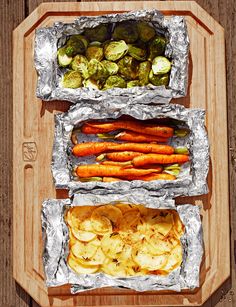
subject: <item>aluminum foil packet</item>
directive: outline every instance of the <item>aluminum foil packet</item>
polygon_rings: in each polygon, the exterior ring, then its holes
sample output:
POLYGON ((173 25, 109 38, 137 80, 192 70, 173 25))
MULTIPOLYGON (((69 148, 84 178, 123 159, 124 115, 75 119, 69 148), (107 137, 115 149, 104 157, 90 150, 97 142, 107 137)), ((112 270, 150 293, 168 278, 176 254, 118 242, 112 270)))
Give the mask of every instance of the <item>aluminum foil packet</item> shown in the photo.
MULTIPOLYGON (((97 194, 107 194, 107 187, 111 191, 129 191, 135 188, 144 188, 156 195, 163 195, 167 194, 171 197, 182 195, 188 196, 205 194, 208 192, 207 181, 207 177, 209 165, 209 147, 207 135, 204 124, 205 111, 201 109, 191 109, 175 104, 153 106, 149 105, 127 105, 124 103, 117 104, 112 102, 104 101, 103 107, 93 104, 84 103, 72 106, 67 113, 59 114, 55 116, 55 133, 52 160, 52 171, 55 184, 58 189, 62 188, 79 187, 81 191, 92 190, 97 194), (112 182, 108 183, 104 182, 82 182, 76 181, 72 174, 73 168, 79 164, 88 164, 93 163, 91 156, 78 158, 73 156, 71 151, 73 146, 71 139, 72 130, 79 127, 88 120, 99 120, 116 119, 123 115, 128 115, 140 120, 156 119, 165 117, 182 121, 184 126, 188 128, 190 132, 187 137, 179 138, 173 137, 170 144, 174 146, 184 146, 188 147, 191 159, 190 163, 186 163, 181 167, 181 171, 176 180, 163 180, 143 181, 139 180, 112 182)), ((100 141, 95 135, 87 135, 80 133, 78 138, 79 142, 90 141, 100 141)))
POLYGON ((186 96, 188 83, 188 64, 189 42, 187 31, 186 23, 183 17, 177 16, 165 18, 158 10, 149 10, 133 11, 121 14, 114 14, 99 16, 83 16, 79 17, 72 23, 67 23, 57 22, 52 27, 40 28, 36 30, 34 57, 35 66, 38 73, 38 80, 36 96, 44 100, 65 100, 76 103, 82 100, 88 100, 92 103, 97 102, 103 103, 104 99, 112 100, 118 103, 122 100, 128 104, 139 103, 137 102, 148 103, 167 103, 173 98, 186 96), (119 22, 128 20, 141 21, 145 21, 151 23, 156 30, 157 33, 166 37, 168 41, 164 55, 172 60, 172 66, 169 85, 166 89, 164 86, 151 86, 128 88, 116 88, 104 91, 84 87, 76 89, 63 88, 60 83, 66 69, 60 68, 57 62, 57 50, 65 44, 66 40, 70 35, 81 34, 87 28, 93 28, 101 24, 112 24, 112 26, 119 22))
POLYGON ((42 206, 42 228, 44 245, 43 258, 46 284, 49 288, 66 284, 71 284, 71 292, 73 293, 105 287, 119 287, 132 289, 138 291, 165 290, 180 291, 183 289, 193 289, 199 286, 199 280, 200 268, 203 252, 203 238, 200 214, 200 207, 188 204, 176 206, 173 200, 155 197, 150 196, 147 191, 140 189, 132 193, 100 195, 88 194, 80 194, 74 190, 72 192, 74 196, 73 200, 65 199, 67 200, 51 199, 45 200, 42 206), (151 275, 127 277, 113 277, 104 273, 84 274, 78 274, 71 270, 67 263, 67 257, 69 253, 69 234, 67 226, 64 219, 64 215, 67 209, 74 206, 95 206, 107 204, 114 204, 118 202, 120 203, 141 204, 148 208, 165 209, 171 209, 177 211, 181 220, 185 227, 185 231, 181 238, 181 242, 183 253, 183 260, 181 266, 177 268, 167 275, 151 275))

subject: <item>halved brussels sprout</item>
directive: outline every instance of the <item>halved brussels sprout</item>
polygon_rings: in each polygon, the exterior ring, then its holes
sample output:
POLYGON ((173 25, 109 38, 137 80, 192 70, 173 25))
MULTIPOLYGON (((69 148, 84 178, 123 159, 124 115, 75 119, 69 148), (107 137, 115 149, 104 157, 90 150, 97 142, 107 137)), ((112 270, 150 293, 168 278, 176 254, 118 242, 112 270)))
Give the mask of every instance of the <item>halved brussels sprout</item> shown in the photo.
POLYGON ((91 41, 96 41, 103 42, 109 38, 109 32, 108 25, 102 24, 101 24, 93 28, 87 29, 84 31, 84 35, 91 41))
POLYGON ((137 24, 138 34, 139 32, 139 37, 143 42, 147 42, 153 38, 156 34, 155 29, 150 25, 146 22, 138 22, 137 24))
POLYGON ((83 83, 84 87, 92 88, 95 89, 99 90, 100 88, 100 87, 97 81, 96 81, 92 79, 86 79, 88 80, 84 80, 83 83))
POLYGON ((140 61, 144 61, 146 58, 147 57, 146 50, 134 45, 128 44, 128 54, 134 58, 140 61))
POLYGON ((72 62, 71 64, 71 68, 76 71, 79 71, 82 75, 84 79, 85 79, 89 78, 88 69, 87 70, 88 62, 88 61, 86 57, 82 55, 78 55, 74 57, 72 62))
POLYGON ((101 61, 104 55, 103 52, 103 48, 98 46, 89 46, 86 51, 86 56, 88 60, 94 59, 98 59, 96 60, 101 61))
POLYGON ((75 55, 84 53, 86 49, 86 45, 84 41, 84 40, 75 37, 71 37, 67 42, 65 47, 66 49, 66 54, 69 56, 74 57, 75 55))
POLYGON ((109 75, 108 71, 107 70, 103 64, 95 59, 91 59, 88 64, 88 71, 89 77, 90 77, 95 80, 104 81, 109 75))
POLYGON ((157 36, 152 39, 149 44, 149 53, 148 60, 152 61, 155 57, 165 54, 164 53, 166 45, 166 39, 163 37, 157 36))
POLYGON ((70 44, 70 42, 82 41, 85 47, 85 49, 86 49, 89 43, 88 39, 83 35, 79 34, 77 35, 72 35, 68 41, 67 40, 67 44, 70 44))
POLYGON ((78 71, 74 71, 73 70, 66 72, 63 78, 63 79, 62 83, 63 87, 68 88, 78 88, 82 86, 82 83, 83 79, 81 75, 78 71))
POLYGON ((106 90, 114 88, 126 88, 126 84, 125 80, 121 77, 117 75, 113 76, 109 76, 106 81, 104 85, 103 89, 106 90))
POLYGON ((105 46, 104 49, 104 54, 106 59, 110 61, 115 61, 119 59, 124 56, 127 52, 128 51, 128 47, 124 40, 119 40, 121 41, 112 41, 105 46))
POLYGON ((139 65, 138 76, 140 83, 141 86, 147 85, 149 82, 149 74, 151 70, 151 63, 148 61, 144 61, 146 62, 141 62, 139 65))
POLYGON ((117 73, 119 69, 118 65, 116 63, 106 60, 104 60, 101 62, 107 70, 109 74, 109 75, 113 75, 117 74, 117 73))
POLYGON ((162 56, 157 56, 159 57, 154 58, 152 64, 152 70, 155 75, 165 74, 169 72, 171 69, 171 62, 166 58, 162 56))
POLYGON ((123 40, 127 43, 134 43, 138 38, 138 32, 136 23, 132 22, 120 22, 115 28, 112 35, 113 39, 118 40, 123 40))
POLYGON ((127 82, 127 88, 129 88, 136 87, 140 85, 139 82, 139 80, 134 80, 127 82))
POLYGON ((137 78, 138 67, 139 63, 133 58, 130 56, 125 56, 125 57, 120 60, 119 60, 118 64, 119 68, 119 74, 124 78, 127 80, 133 80, 137 78))
POLYGON ((58 48, 57 54, 59 66, 64 67, 66 67, 71 64, 71 63, 73 59, 72 57, 67 56, 66 51, 65 53, 65 48, 63 47, 59 49, 58 48))
POLYGON ((163 86, 168 86, 169 82, 169 75, 167 74, 161 75, 157 75, 153 74, 153 73, 152 69, 149 74, 149 80, 152 84, 156 86, 160 86, 165 85, 163 86))

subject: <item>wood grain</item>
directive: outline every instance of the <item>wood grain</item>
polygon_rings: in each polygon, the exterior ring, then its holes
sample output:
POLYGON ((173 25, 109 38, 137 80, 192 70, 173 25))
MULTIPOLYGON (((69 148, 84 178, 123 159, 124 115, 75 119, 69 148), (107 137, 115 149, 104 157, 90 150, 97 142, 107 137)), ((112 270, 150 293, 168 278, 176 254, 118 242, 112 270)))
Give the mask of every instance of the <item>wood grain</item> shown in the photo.
MULTIPOLYGON (((11 182, 12 181, 11 162, 12 155, 11 151, 13 146, 11 137, 12 125, 11 120, 12 116, 11 101, 12 97, 10 80, 12 67, 11 62, 11 32, 16 25, 22 21, 27 13, 35 8, 37 4, 41 2, 32 0, 24 1, 3 0, 0 5, 1 27, 2 32, 1 39, 1 46, 3 51, 7 51, 4 58, 1 58, 1 67, 2 75, 7 73, 7 84, 2 81, 1 88, 0 122, 1 138, 1 167, 0 202, 1 206, 0 225, 0 242, 2 243, 0 249, 0 282, 1 286, 0 291, 0 306, 39 306, 32 301, 30 302, 28 295, 19 287, 16 289, 11 277, 11 263, 9 266, 9 259, 12 263, 11 244, 11 235, 9 229, 11 226, 11 205, 12 201, 11 196, 12 187, 11 182)), ((230 149, 229 153, 230 163, 230 196, 231 204, 235 203, 235 192, 236 174, 236 145, 235 128, 236 106, 234 102, 236 97, 235 83, 236 79, 235 50, 236 45, 235 34, 235 26, 236 22, 235 18, 236 4, 235 0, 198 0, 197 2, 217 20, 223 25, 226 30, 227 85, 228 105, 228 119, 229 141, 230 149)), ((235 294, 236 296, 235 269, 234 240, 236 240, 236 216, 235 207, 231 206, 232 247, 232 286, 229 281, 206 303, 206 306, 216 306, 232 307, 236 305, 235 294), (233 292, 227 292, 228 288, 235 292, 233 296, 233 292)))

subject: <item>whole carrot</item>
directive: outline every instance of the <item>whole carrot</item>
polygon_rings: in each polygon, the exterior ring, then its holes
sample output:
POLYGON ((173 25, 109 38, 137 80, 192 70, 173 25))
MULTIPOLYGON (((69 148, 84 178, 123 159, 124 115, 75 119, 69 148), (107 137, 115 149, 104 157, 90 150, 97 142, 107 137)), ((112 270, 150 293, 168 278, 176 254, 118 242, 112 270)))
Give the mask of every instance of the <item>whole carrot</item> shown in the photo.
POLYGON ((98 133, 102 133, 114 131, 120 129, 128 130, 144 134, 146 134, 158 136, 166 138, 171 137, 173 136, 174 130, 173 128, 166 126, 159 125, 155 124, 146 124, 140 121, 136 120, 114 120, 116 121, 104 122, 98 122, 92 121, 87 123, 83 125, 82 130, 85 133, 89 133, 89 129, 87 127, 89 126, 95 128, 100 129, 100 132, 95 132, 98 133))
POLYGON ((148 164, 158 163, 159 164, 164 164, 183 163, 189 161, 189 157, 188 155, 174 154, 170 155, 160 154, 145 154, 147 155, 143 155, 136 157, 132 160, 132 164, 136 167, 141 167, 148 164))
POLYGON ((130 151, 124 151, 122 152, 113 152, 105 154, 105 157, 110 160, 115 161, 123 162, 130 161, 135 157, 142 155, 143 155, 143 153, 130 151))
POLYGON ((142 169, 128 168, 124 168, 117 166, 111 166, 95 164, 90 164, 88 165, 79 165, 76 170, 77 175, 82 178, 93 177, 116 177, 121 178, 129 176, 137 177, 149 174, 154 172, 157 171, 152 169, 150 170, 142 169))
MULTIPOLYGON (((130 176, 124 177, 123 180, 129 180, 127 181, 136 180, 150 181, 155 180, 175 180, 176 178, 176 177, 170 174, 166 174, 162 173, 164 174, 153 174, 136 177, 130 176)), ((103 177, 103 182, 109 182, 122 181, 122 179, 111 177, 103 177)))
POLYGON ((125 162, 121 162, 113 161, 105 160, 107 161, 102 161, 101 164, 104 165, 108 165, 119 166, 124 168, 125 167, 133 167, 131 163, 131 161, 125 162))
POLYGON ((132 142, 138 143, 151 142, 157 142, 166 143, 168 140, 168 138, 156 136, 144 134, 134 132, 130 131, 125 131, 116 135, 115 138, 116 140, 132 142))
POLYGON ((94 155, 109 151, 135 151, 145 153, 150 153, 169 154, 173 154, 175 149, 171 146, 167 145, 156 144, 138 143, 126 143, 118 144, 120 143, 102 142, 84 142, 86 143, 81 143, 74 146, 72 151, 74 155, 79 157, 83 156, 94 155))

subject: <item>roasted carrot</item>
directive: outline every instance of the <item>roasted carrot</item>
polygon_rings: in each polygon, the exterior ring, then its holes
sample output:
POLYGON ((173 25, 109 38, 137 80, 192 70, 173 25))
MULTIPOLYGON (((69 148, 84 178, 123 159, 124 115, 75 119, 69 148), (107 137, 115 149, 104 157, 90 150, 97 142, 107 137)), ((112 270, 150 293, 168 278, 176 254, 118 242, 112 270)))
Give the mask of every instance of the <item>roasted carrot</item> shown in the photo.
MULTIPOLYGON (((131 176, 127 176, 122 179, 125 180, 129 180, 127 181, 136 180, 150 181, 155 180, 175 180, 176 178, 176 177, 170 174, 166 174, 162 173, 160 174, 151 174, 137 177, 131 176)), ((109 177, 103 177, 103 182, 110 182, 121 181, 123 180, 119 178, 109 177)))
POLYGON ((96 133, 101 133, 114 131, 120 129, 128 130, 144 134, 146 134, 158 136, 166 138, 171 137, 173 136, 174 130, 173 128, 166 126, 159 125, 155 124, 146 124, 140 121, 136 120, 114 120, 116 121, 104 122, 97 122, 93 121, 85 123, 82 128, 83 133, 94 133, 94 131, 96 131, 96 133), (100 132, 97 132, 98 130, 89 130, 87 127, 89 126, 95 128, 100 129, 100 132))
POLYGON ((136 167, 141 167, 148 164, 158 163, 159 164, 165 164, 180 163, 184 163, 190 160, 188 155, 174 154, 170 155, 160 154, 145 154, 147 155, 143 155, 136 157, 132 160, 132 164, 136 167))
POLYGON ((104 130, 103 129, 94 127, 87 124, 84 124, 81 128, 81 132, 85 134, 99 134, 104 132, 104 130))
POLYGON ((169 154, 173 154, 175 149, 171 146, 167 145, 156 144, 138 143, 125 143, 119 144, 121 143, 101 142, 87 142, 85 143, 81 143, 74 146, 72 151, 74 155, 79 157, 83 156, 94 155, 109 151, 135 151, 145 153, 150 153, 169 154))
POLYGON ((130 131, 125 131, 118 134, 114 137, 116 140, 132 142, 138 143, 151 142, 157 142, 166 143, 168 140, 168 138, 156 136, 144 134, 134 132, 130 131))
POLYGON ((91 164, 87 165, 79 165, 76 170, 77 175, 82 178, 93 177, 119 177, 121 178, 129 176, 137 177, 142 176, 156 172, 156 170, 152 169, 147 169, 149 170, 143 169, 128 168, 124 168, 117 166, 110 166, 95 164, 91 164))
POLYGON ((113 161, 105 160, 107 161, 102 161, 101 164, 104 165, 110 165, 119 166, 123 168, 126 167, 133 167, 132 163, 130 162, 132 161, 122 162, 113 161))
POLYGON ((130 151, 124 151, 122 152, 113 152, 105 154, 105 157, 110 160, 115 161, 123 162, 130 161, 135 157, 142 155, 143 155, 143 153, 130 151))

